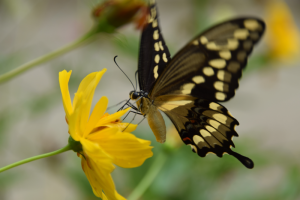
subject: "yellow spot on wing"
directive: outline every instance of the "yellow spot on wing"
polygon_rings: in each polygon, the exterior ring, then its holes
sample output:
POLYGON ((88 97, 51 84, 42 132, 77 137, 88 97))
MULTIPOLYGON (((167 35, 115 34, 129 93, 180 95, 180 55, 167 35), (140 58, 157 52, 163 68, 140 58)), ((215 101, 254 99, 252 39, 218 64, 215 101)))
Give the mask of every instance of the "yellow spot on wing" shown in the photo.
POLYGON ((151 9, 151 16, 154 20, 156 16, 156 8, 155 7, 151 9))
POLYGON ((166 58, 166 53, 163 53, 163 59, 166 64, 168 61, 167 56, 166 58))
POLYGON ((262 30, 262 26, 259 24, 257 20, 253 19, 248 19, 244 21, 244 24, 246 28, 252 31, 258 30, 258 31, 262 30))
POLYGON ((226 65, 226 61, 223 59, 214 59, 210 61, 209 60, 209 64, 213 67, 218 68, 216 69, 221 69, 225 67, 226 65))
POLYGON ((221 133, 214 128, 208 125, 206 125, 205 128, 214 136, 220 141, 228 141, 228 140, 225 136, 221 135, 223 134, 221 133))
POLYGON ((155 51, 159 51, 159 45, 157 41, 155 44, 154 42, 154 47, 155 51))
POLYGON ((192 44, 196 45, 200 45, 199 44, 198 40, 194 40, 192 43, 192 44))
POLYGON ((159 54, 157 54, 154 59, 157 64, 159 63, 160 59, 160 58, 159 54))
POLYGON ((200 76, 196 76, 191 79, 197 84, 204 83, 205 81, 204 77, 199 75, 200 76))
POLYGON ((220 57, 227 60, 231 59, 231 52, 227 50, 224 50, 219 52, 220 57))
POLYGON ((209 108, 210 108, 217 111, 220 109, 218 108, 222 108, 221 107, 219 104, 212 102, 209 104, 209 108))
POLYGON ((226 123, 229 118, 226 116, 222 114, 218 113, 214 114, 211 116, 218 121, 224 124, 228 124, 226 123))
POLYGON ((249 35, 249 31, 246 29, 238 29, 234 31, 234 37, 237 39, 245 40, 249 35))
POLYGON ((237 49, 237 48, 239 44, 238 40, 234 39, 228 39, 228 48, 229 50, 233 50, 237 49))
POLYGON ((222 125, 218 122, 214 120, 210 119, 208 119, 207 122, 209 124, 213 127, 218 130, 220 128, 218 127, 222 125))
POLYGON ((210 137, 211 135, 207 130, 201 129, 199 130, 201 131, 199 131, 203 137, 210 137))
POLYGON ((194 143, 197 145, 199 144, 197 143, 204 142, 205 142, 204 139, 197 135, 194 135, 193 138, 194 143))
POLYGON ((192 90, 195 86, 195 84, 193 83, 187 83, 183 85, 182 88, 181 93, 184 94, 190 94, 192 90))
POLYGON ((222 46, 218 46, 215 42, 209 42, 208 44, 207 42, 206 48, 210 50, 221 50, 222 46))
POLYGON ((162 41, 159 41, 159 46, 162 51, 164 50, 164 48, 162 44, 162 41))
POLYGON ((219 101, 225 100, 226 96, 226 94, 219 92, 218 91, 215 95, 217 100, 221 100, 219 101))
POLYGON ((154 28, 156 28, 158 24, 157 19, 155 19, 154 21, 153 19, 152 26, 154 28))
POLYGON ((210 76, 214 75, 214 72, 212 68, 210 67, 205 67, 203 68, 203 72, 206 76, 210 76))
POLYGON ((220 91, 225 92, 223 91, 228 92, 229 90, 229 85, 225 83, 220 81, 216 81, 214 84, 215 89, 219 90, 220 91))
POLYGON ((154 78, 157 79, 158 75, 158 66, 157 64, 154 68, 153 72, 154 74, 154 78))
POLYGON ((200 37, 200 41, 203 45, 207 43, 208 43, 208 39, 204 36, 202 36, 200 37))
POLYGON ((153 34, 153 39, 156 40, 160 37, 159 36, 158 30, 155 30, 153 34))
POLYGON ((185 100, 182 100, 178 101, 169 101, 159 106, 159 110, 160 109, 163 111, 169 111, 180 106, 186 105, 193 102, 194 101, 185 100))
POLYGON ((150 0, 150 5, 154 5, 155 4, 155 0, 150 0))
POLYGON ((218 79, 222 81, 229 82, 231 81, 231 77, 232 75, 228 72, 223 70, 219 70, 217 74, 218 79))

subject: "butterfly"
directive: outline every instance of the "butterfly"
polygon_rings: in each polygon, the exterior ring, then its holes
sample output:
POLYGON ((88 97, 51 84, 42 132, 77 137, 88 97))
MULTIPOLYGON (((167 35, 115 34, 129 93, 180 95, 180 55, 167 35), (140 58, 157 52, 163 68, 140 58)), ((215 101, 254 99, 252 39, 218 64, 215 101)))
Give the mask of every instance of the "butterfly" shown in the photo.
POLYGON ((144 115, 158 142, 163 143, 166 139, 166 128, 165 123, 160 111, 166 114, 175 126, 183 142, 191 147, 192 151, 196 153, 201 157, 205 157, 209 153, 213 153, 220 157, 226 153, 235 157, 247 168, 253 168, 254 164, 252 160, 233 151, 230 147, 235 147, 231 137, 239 135, 235 130, 235 126, 239 125, 238 121, 234 118, 226 108, 219 103, 227 101, 235 95, 235 90, 240 86, 238 82, 247 63, 247 59, 252 50, 254 45, 259 41, 263 34, 265 29, 265 24, 262 20, 252 17, 239 18, 226 21, 210 28, 194 38, 172 58, 164 40, 159 26, 158 15, 155 0, 150 1, 148 21, 142 32, 139 53, 138 72, 138 79, 140 91, 135 90, 130 92, 130 99, 136 101, 137 107, 131 105, 138 113, 144 115))

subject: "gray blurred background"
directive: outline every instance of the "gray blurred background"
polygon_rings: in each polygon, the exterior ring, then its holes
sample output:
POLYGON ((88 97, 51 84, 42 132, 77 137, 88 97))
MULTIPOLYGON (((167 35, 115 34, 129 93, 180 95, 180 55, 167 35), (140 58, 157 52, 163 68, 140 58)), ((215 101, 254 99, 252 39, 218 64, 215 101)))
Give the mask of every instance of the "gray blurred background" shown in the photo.
MULTIPOLYGON (((212 154, 204 158, 200 158, 191 152, 190 147, 183 145, 169 155, 165 165, 153 183, 141 199, 146 200, 158 199, 163 200, 221 200, 242 200, 248 199, 265 200, 269 199, 288 200, 300 200, 300 134, 299 130, 300 108, 300 80, 299 49, 300 1, 294 0, 280 1, 285 6, 272 7, 278 1, 238 0, 157 0, 160 17, 161 28, 166 42, 173 55, 194 36, 210 26, 233 17, 244 16, 256 16, 266 20, 268 33, 256 47, 249 60, 249 64, 240 82, 240 86, 234 98, 224 105, 241 124, 236 128, 240 138, 234 138, 236 151, 253 159, 255 166, 251 171, 247 169, 231 156, 226 155, 221 159, 212 154), (289 44, 273 47, 274 42, 291 39, 297 48, 289 52, 289 44), (267 23, 275 18, 271 13, 278 13, 277 17, 287 17, 291 20, 284 20, 275 27, 267 23), (283 30, 283 34, 276 34, 276 29, 283 30), (286 54, 275 53, 283 49, 286 54)), ((13 79, 0 85, 0 167, 33 156, 52 151, 65 146, 69 135, 62 103, 57 74, 64 69, 73 70, 70 82, 70 92, 74 95, 80 82, 87 74, 104 68, 108 69, 96 90, 93 105, 102 96, 108 96, 110 106, 128 98, 128 94, 132 89, 131 84, 113 62, 114 55, 118 55, 117 62, 133 81, 137 65, 137 58, 140 32, 131 24, 120 29, 113 35, 103 34, 93 43, 77 49, 49 62, 32 69, 13 79)), ((89 15, 98 1, 88 0, 84 1, 66 0, 0 0, 0 74, 7 72, 24 63, 54 50, 77 39, 92 27, 93 21, 89 15)), ((74 200, 87 199, 96 199, 81 168, 80 159, 71 151, 60 155, 36 161, 15 168, 0 174, 0 199, 7 200, 31 199, 56 200, 70 199, 74 200)), ((154 156, 146 161, 144 165, 135 169, 123 169, 118 167, 112 174, 119 193, 127 197, 139 182, 155 158, 162 150, 162 145, 157 143, 145 119, 133 134, 152 141, 154 156)), ((117 110, 118 106, 108 111, 111 113, 117 110)), ((143 118, 138 116, 134 123, 138 122, 143 118)), ((166 118, 168 126, 172 127, 171 122, 166 118)))

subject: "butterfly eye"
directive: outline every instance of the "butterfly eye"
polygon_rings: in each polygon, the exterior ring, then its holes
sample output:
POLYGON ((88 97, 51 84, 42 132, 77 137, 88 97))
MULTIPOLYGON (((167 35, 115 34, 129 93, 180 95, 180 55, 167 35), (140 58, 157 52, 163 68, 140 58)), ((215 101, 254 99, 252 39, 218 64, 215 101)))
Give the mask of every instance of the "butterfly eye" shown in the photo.
POLYGON ((138 98, 139 96, 139 95, 136 91, 132 91, 129 93, 130 99, 134 100, 138 98))

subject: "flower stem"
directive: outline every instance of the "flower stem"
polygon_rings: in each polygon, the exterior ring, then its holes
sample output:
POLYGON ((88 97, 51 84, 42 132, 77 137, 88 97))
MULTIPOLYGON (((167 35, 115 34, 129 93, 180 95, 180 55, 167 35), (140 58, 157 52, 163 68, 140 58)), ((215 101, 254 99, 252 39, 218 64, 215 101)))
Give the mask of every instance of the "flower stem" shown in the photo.
POLYGON ((77 40, 59 49, 35 59, 28 62, 0 76, 0 83, 7 81, 12 78, 33 67, 53 59, 61 55, 91 41, 96 37, 91 37, 95 35, 96 30, 93 28, 83 36, 77 40))
POLYGON ((139 199, 142 195, 147 189, 156 177, 163 166, 166 160, 167 156, 165 152, 161 152, 151 166, 147 173, 136 188, 134 190, 127 199, 128 200, 134 200, 139 199))
POLYGON ((29 158, 22 160, 6 166, 1 168, 0 169, 0 173, 7 170, 20 165, 33 161, 39 159, 48 157, 62 153, 66 151, 71 150, 71 148, 68 143, 68 145, 58 150, 51 152, 43 154, 29 158))

